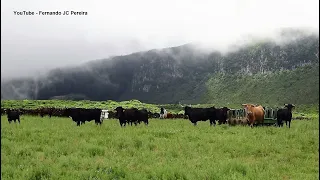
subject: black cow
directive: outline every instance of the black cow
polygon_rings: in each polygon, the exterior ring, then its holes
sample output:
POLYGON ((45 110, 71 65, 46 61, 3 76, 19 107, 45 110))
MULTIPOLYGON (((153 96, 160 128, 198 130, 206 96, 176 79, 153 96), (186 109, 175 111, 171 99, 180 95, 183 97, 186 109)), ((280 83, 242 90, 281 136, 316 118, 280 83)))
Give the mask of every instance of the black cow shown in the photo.
POLYGON ((126 117, 124 111, 125 110, 121 107, 118 107, 114 110, 116 111, 115 115, 119 120, 120 126, 123 127, 121 126, 126 126, 126 121, 127 123, 126 117))
POLYGON ((10 124, 13 120, 16 124, 16 121, 17 119, 20 125, 20 112, 18 110, 14 110, 8 109, 6 110, 7 114, 8 121, 10 124))
POLYGON ((148 115, 148 111, 145 109, 141 109, 143 110, 137 110, 138 120, 139 124, 141 122, 143 122, 146 124, 144 125, 148 125, 149 121, 148 120, 149 116, 148 115))
POLYGON ((230 109, 226 107, 222 107, 224 108, 220 108, 216 109, 216 117, 219 123, 219 125, 224 124, 228 123, 227 122, 228 116, 228 112, 230 109))
POLYGON ((190 121, 195 125, 197 124, 197 121, 207 121, 209 118, 210 122, 210 125, 215 124, 213 125, 217 124, 215 122, 216 118, 217 120, 216 115, 216 109, 215 107, 205 108, 193 108, 186 106, 185 109, 185 115, 188 115, 190 121))
POLYGON ((290 129, 290 126, 292 118, 292 110, 295 106, 292 104, 284 104, 285 108, 281 109, 280 108, 277 112, 277 124, 279 127, 283 126, 283 121, 285 121, 286 122, 286 126, 289 126, 290 129), (288 121, 289 123, 288 125, 287 123, 288 121))
POLYGON ((140 123, 138 115, 138 109, 136 108, 132 108, 128 109, 124 109, 124 113, 126 118, 126 122, 127 122, 129 126, 130 123, 132 127, 133 122, 136 126, 139 122, 140 125, 140 123))
POLYGON ((89 121, 90 122, 91 120, 95 120, 95 124, 100 125, 102 124, 101 115, 102 110, 100 109, 93 109, 75 108, 69 108, 65 110, 65 114, 66 114, 70 117, 71 117, 73 121, 77 123, 77 126, 80 126, 81 124, 85 124, 85 121, 89 121))
POLYGON ((4 115, 6 113, 4 108, 1 108, 1 115, 4 115))
POLYGON ((143 110, 139 110, 136 108, 125 109, 121 107, 117 107, 115 110, 116 112, 116 116, 119 120, 120 126, 125 126, 127 122, 128 124, 131 123, 131 126, 133 122, 136 126, 139 123, 144 122, 147 126, 148 124, 148 111, 144 109, 143 110))
POLYGON ((48 115, 51 119, 51 117, 53 113, 53 108, 42 108, 38 111, 41 111, 39 113, 41 117, 45 117, 43 116, 48 115))

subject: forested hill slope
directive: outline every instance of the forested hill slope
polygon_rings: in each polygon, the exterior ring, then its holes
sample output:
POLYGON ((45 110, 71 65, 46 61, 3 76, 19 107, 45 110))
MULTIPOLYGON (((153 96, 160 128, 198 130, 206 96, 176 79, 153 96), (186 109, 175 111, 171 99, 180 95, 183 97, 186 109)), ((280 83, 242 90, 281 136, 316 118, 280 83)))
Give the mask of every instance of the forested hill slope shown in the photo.
POLYGON ((251 101, 255 103, 285 103, 289 102, 296 103, 319 103, 319 35, 301 35, 289 42, 280 44, 270 41, 262 41, 249 44, 226 54, 215 51, 201 51, 192 44, 169 48, 136 53, 124 56, 118 56, 103 60, 93 61, 79 68, 65 68, 52 70, 47 76, 37 79, 19 79, 1 84, 1 99, 50 99, 54 98, 65 99, 116 100, 118 101, 132 99, 136 99, 149 103, 203 103, 207 102, 230 103, 246 102, 251 101))

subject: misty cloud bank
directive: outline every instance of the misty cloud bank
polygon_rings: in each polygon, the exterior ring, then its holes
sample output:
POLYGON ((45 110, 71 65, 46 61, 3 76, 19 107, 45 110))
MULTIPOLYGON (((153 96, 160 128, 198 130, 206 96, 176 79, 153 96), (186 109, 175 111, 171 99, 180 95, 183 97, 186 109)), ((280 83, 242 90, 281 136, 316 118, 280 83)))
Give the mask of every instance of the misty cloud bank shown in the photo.
MULTIPOLYGON (((17 79, 7 82, 2 82, 1 95, 2 99, 28 99, 51 98, 54 96, 76 96, 86 99, 97 99, 101 98, 105 99, 120 98, 124 99, 133 97, 133 92, 137 91, 146 92, 151 91, 150 88, 156 87, 160 90, 165 88, 158 84, 164 84, 177 79, 184 79, 183 82, 188 84, 188 81, 200 82, 207 72, 213 73, 218 72, 234 73, 235 72, 247 73, 266 72, 275 70, 280 68, 289 69, 299 66, 310 64, 312 62, 318 63, 319 47, 319 37, 318 33, 312 33, 300 30, 292 29, 286 29, 280 33, 276 39, 256 39, 245 44, 236 45, 231 48, 228 53, 202 47, 195 43, 187 44, 176 47, 161 49, 155 49, 147 51, 134 53, 126 56, 117 56, 106 59, 97 60, 89 62, 76 66, 71 66, 52 70, 41 77, 17 79), (191 75, 199 76, 201 79, 193 79, 191 75), (95 96, 91 97, 89 96, 94 92, 95 96), (274 48, 277 44, 282 46, 274 48), (124 94, 132 94, 129 96, 124 96, 124 94), (262 71, 260 66, 263 66, 262 71)), ((164 90, 169 92, 173 90, 164 90)))
POLYGON ((157 1, 138 0, 134 1, 125 0, 113 1, 96 0, 94 3, 82 0, 78 1, 72 0, 67 1, 57 0, 53 2, 31 0, 27 2, 20 0, 3 0, 1 10, 1 48, 2 78, 34 76, 40 76, 53 68, 77 65, 93 60, 107 58, 113 56, 125 55, 135 52, 171 47, 189 43, 196 43, 208 48, 225 52, 233 49, 230 45, 235 44, 240 45, 252 40, 252 36, 260 38, 266 38, 275 37, 276 31, 283 28, 302 28, 319 30, 319 0, 300 0, 282 1, 274 0, 269 1, 259 0, 234 0, 216 1, 202 0, 198 1, 186 0, 179 0, 171 1, 167 0, 157 1), (15 16, 13 12, 22 10, 33 11, 58 11, 71 10, 88 12, 88 16, 15 16))

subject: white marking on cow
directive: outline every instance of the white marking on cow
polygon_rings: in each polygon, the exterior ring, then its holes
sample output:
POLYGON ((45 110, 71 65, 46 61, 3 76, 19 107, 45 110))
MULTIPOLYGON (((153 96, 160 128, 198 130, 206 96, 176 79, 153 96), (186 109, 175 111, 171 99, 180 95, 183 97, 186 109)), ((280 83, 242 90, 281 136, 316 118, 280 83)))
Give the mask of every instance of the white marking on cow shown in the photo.
POLYGON ((160 112, 160 119, 163 119, 167 117, 167 113, 166 109, 164 109, 164 113, 162 115, 160 112))
POLYGON ((109 116, 108 110, 102 110, 101 112, 100 119, 101 123, 104 119, 108 119, 108 114, 109 116))

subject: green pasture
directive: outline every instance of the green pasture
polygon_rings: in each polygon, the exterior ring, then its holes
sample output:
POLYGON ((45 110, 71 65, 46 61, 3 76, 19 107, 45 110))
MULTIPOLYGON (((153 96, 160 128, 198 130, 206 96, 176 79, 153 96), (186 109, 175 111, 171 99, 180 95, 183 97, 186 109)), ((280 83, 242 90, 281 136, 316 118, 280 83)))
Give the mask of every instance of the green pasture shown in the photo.
POLYGON ((1 179, 19 179, 23 180, 34 179, 57 179, 62 180, 81 179, 135 179, 139 180, 148 179, 188 179, 192 180, 205 179, 237 180, 245 179, 260 180, 275 179, 286 179, 309 180, 319 179, 319 124, 318 117, 313 116, 312 120, 293 120, 292 128, 258 127, 252 129, 248 127, 238 126, 232 127, 225 125, 210 127, 208 122, 199 122, 197 126, 193 126, 188 120, 181 119, 175 120, 165 120, 151 119, 148 127, 143 124, 121 128, 118 121, 114 119, 105 120, 100 127, 91 122, 79 127, 69 118, 57 118, 21 116, 21 124, 8 123, 6 116, 1 116, 1 179))

